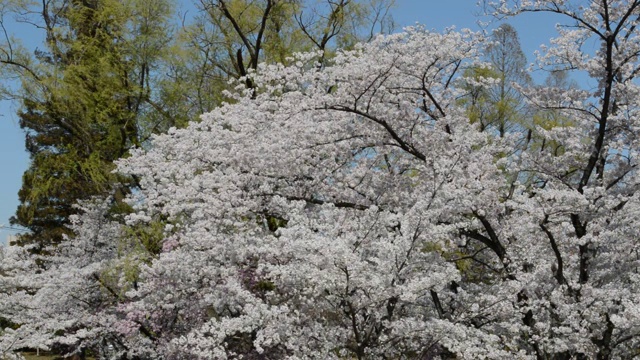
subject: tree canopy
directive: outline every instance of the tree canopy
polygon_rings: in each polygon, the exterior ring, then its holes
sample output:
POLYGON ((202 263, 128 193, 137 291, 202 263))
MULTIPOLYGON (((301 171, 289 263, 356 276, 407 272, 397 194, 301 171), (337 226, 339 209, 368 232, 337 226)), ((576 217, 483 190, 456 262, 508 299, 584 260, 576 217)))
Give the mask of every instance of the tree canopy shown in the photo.
POLYGON ((473 88, 495 86, 495 77, 474 74, 488 45, 484 36, 468 31, 435 33, 416 26, 339 51, 329 60, 317 51, 295 54, 287 64, 261 63, 226 94, 230 99, 182 129, 174 128, 116 163, 119 175, 138 179, 139 188, 125 199, 133 210, 127 214, 110 211, 109 198, 80 203, 84 212, 71 218, 75 242, 61 244, 44 257, 15 246, 3 250, 0 271, 0 310, 15 325, 0 336, 0 349, 7 356, 22 348, 63 348, 70 354, 91 354, 118 359, 397 359, 627 359, 636 357, 640 343, 639 217, 638 162, 640 43, 637 30, 640 1, 517 1, 486 4, 500 16, 547 11, 563 15, 568 24, 538 61, 544 69, 580 69, 596 80, 596 88, 580 89, 555 76, 544 86, 520 87, 528 105, 570 120, 558 126, 535 120, 530 125, 541 142, 551 142, 563 151, 542 151, 540 146, 521 146, 528 131, 485 131, 460 101, 473 88), (596 41, 601 47, 586 54, 584 44, 596 41))

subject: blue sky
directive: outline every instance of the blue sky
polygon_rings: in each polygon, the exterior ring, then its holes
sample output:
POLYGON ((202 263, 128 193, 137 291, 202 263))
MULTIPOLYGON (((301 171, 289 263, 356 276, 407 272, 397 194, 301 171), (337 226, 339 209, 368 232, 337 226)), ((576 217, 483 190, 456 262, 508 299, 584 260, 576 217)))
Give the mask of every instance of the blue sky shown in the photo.
MULTIPOLYGON (((7 101, 0 101, 0 156, 2 160, 2 176, 0 176, 0 225, 9 225, 9 220, 18 205, 18 198, 17 194, 21 185, 21 177, 29 162, 28 156, 24 148, 24 133, 20 130, 16 113, 17 105, 7 101)), ((454 26, 458 29, 467 28, 479 30, 478 21, 489 22, 492 18, 479 16, 482 9, 476 5, 476 0, 396 0, 396 7, 393 12, 393 16, 399 28, 417 23, 423 24, 429 29, 440 31, 448 27, 454 26)), ((556 35, 554 26, 558 19, 546 15, 534 14, 528 14, 508 21, 518 30, 523 49, 532 62, 534 52, 541 44, 548 43, 548 39, 556 35)), ((40 45, 41 36, 27 28, 14 28, 8 30, 20 34, 28 47, 32 49, 40 45)), ((0 245, 6 240, 7 236, 16 232, 0 228, 0 245)), ((495 28, 499 23, 493 22, 488 28, 495 28)))

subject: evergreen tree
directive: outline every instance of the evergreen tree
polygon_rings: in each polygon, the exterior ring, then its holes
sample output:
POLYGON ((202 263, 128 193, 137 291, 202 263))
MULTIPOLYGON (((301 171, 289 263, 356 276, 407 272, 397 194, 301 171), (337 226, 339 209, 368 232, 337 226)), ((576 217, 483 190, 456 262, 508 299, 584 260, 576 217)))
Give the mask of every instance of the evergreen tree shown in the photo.
MULTIPOLYGON (((17 74, 24 84, 18 94, 22 105, 19 112, 20 126, 26 131, 26 147, 32 162, 23 176, 23 185, 19 193, 20 204, 11 223, 31 230, 17 241, 21 244, 38 244, 39 248, 60 242, 68 232, 67 226, 70 215, 76 213, 74 206, 77 200, 110 193, 115 183, 123 184, 116 193, 116 199, 123 198, 131 179, 120 178, 112 173, 114 160, 123 157, 132 146, 138 145, 154 124, 144 122, 150 109, 152 71, 162 52, 167 36, 168 23, 171 7, 166 1, 67 0, 43 3, 40 21, 46 32, 46 49, 37 51, 31 58, 22 53, 19 59, 5 58, 3 72, 17 74)), ((12 43, 5 43, 4 49, 11 49, 12 43)))

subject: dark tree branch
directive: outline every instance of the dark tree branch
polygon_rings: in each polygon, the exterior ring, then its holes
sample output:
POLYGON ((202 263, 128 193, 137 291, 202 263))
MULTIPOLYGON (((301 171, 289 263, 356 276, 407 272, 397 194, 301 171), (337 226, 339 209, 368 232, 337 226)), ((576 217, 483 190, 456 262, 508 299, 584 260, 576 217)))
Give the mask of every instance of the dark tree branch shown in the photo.
POLYGON ((411 145, 405 142, 395 131, 387 122, 372 115, 359 110, 340 105, 334 105, 328 107, 328 109, 351 113, 359 115, 372 121, 382 126, 387 132, 397 143, 403 150, 417 158, 422 161, 426 161, 426 156, 420 152, 411 145))
POLYGON ((546 224, 548 220, 548 216, 545 216, 545 218, 539 225, 540 227, 547 236, 550 242, 553 251, 556 258, 557 266, 554 274, 558 283, 562 285, 567 284, 567 281, 563 273, 563 259, 554 236, 548 229, 545 224, 546 224))

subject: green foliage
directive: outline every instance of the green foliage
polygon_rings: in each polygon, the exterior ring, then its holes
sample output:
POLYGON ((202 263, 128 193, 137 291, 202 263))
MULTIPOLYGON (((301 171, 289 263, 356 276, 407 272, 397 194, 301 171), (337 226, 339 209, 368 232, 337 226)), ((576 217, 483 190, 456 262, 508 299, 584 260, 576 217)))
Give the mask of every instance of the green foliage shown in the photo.
MULTIPOLYGON (((18 244, 36 243, 42 246, 59 243, 69 232, 66 228, 69 216, 77 212, 73 205, 79 200, 109 194, 117 183, 125 184, 119 191, 126 193, 133 182, 112 173, 115 160, 126 155, 130 148, 139 145, 155 125, 148 123, 152 93, 151 70, 163 55, 171 6, 165 0, 143 1, 94 0, 90 1, 57 1, 43 4, 41 21, 46 32, 46 49, 37 51, 34 56, 28 58, 22 53, 18 59, 3 62, 2 71, 17 76, 22 82, 22 88, 10 94, 11 89, 5 88, 5 95, 19 98, 21 102, 19 114, 21 127, 26 131, 26 146, 32 161, 23 178, 23 186, 19 193, 20 205, 11 222, 29 229, 31 233, 19 237, 18 244)), ((16 11, 33 11, 33 4, 16 4, 16 11)), ((6 43, 3 50, 11 49, 14 44, 6 43)))
POLYGON ((267 226, 270 231, 274 232, 278 230, 279 228, 283 228, 287 226, 288 221, 285 219, 276 216, 266 215, 265 216, 263 220, 264 221, 265 221, 267 226))
POLYGON ((507 132, 525 130, 530 127, 530 112, 523 97, 514 85, 528 86, 533 82, 526 71, 527 62, 526 57, 522 51, 516 30, 508 24, 503 24, 494 31, 492 38, 493 42, 485 48, 485 59, 490 67, 477 67, 466 70, 468 96, 462 100, 462 105, 466 107, 471 123, 478 123, 482 131, 496 131, 500 136, 504 136, 507 132))
MULTIPOLYGON (((181 126, 192 120, 197 120, 199 115, 211 110, 225 100, 223 91, 230 89, 229 81, 240 78, 257 69, 259 62, 287 64, 295 52, 321 50, 325 54, 323 59, 331 57, 337 47, 347 48, 359 41, 368 39, 378 32, 387 32, 392 29, 393 23, 388 12, 395 0, 371 0, 361 1, 339 0, 260 0, 256 1, 236 0, 200 0, 197 5, 200 11, 193 20, 179 31, 176 44, 171 53, 166 79, 161 82, 162 103, 172 104, 166 108, 175 118, 175 126, 181 126)), ((251 81, 245 81, 247 86, 252 87, 251 81)))
POLYGON ((146 224, 139 224, 125 227, 123 238, 123 242, 128 245, 127 247, 127 251, 131 251, 132 246, 134 251, 151 255, 152 256, 159 254, 162 249, 162 242, 166 235, 165 229, 167 224, 165 221, 153 221, 146 224))
POLYGON ((488 125, 496 120, 494 105, 489 96, 489 92, 485 84, 487 80, 491 80, 500 79, 500 74, 493 69, 485 67, 474 67, 465 70, 464 74, 464 78, 468 79, 466 87, 467 93, 467 97, 461 99, 459 103, 465 107, 471 123, 475 124, 479 124, 481 130, 484 131, 488 125))
POLYGON ((264 293, 272 291, 273 291, 277 288, 273 282, 266 280, 259 280, 254 287, 254 290, 264 293))
MULTIPOLYGON (((558 129, 566 127, 572 127, 576 125, 575 121, 558 110, 550 109, 541 109, 534 114, 532 120, 532 138, 528 144, 531 149, 549 153, 555 156, 559 156, 565 153, 565 148, 557 141, 546 138, 540 135, 540 131, 549 131, 553 129, 558 129)), ((553 71, 545 81, 545 86, 551 87, 559 89, 568 90, 577 86, 574 82, 569 79, 566 71, 553 71)))
POLYGON ((133 288, 135 288, 139 279, 141 265, 149 265, 154 258, 162 251, 162 241, 167 235, 166 229, 167 221, 157 220, 146 224, 140 224, 124 226, 122 236, 118 239, 114 239, 118 244, 119 260, 113 263, 98 275, 98 280, 105 294, 120 300, 124 299, 125 293, 133 288))
POLYGON ((0 335, 1 335, 3 331, 2 329, 5 329, 10 328, 15 330, 16 329, 20 326, 18 325, 13 323, 7 319, 3 317, 0 316, 0 335))

